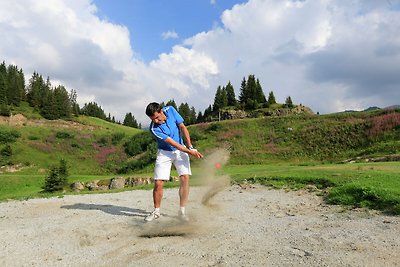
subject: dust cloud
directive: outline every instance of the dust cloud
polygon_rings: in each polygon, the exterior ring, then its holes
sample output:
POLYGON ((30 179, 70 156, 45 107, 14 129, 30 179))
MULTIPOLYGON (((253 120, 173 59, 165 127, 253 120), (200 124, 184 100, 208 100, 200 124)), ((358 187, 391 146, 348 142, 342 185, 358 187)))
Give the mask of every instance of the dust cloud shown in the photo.
POLYGON ((193 200, 202 204, 199 209, 190 209, 189 215, 190 219, 188 222, 182 221, 177 217, 163 216, 159 219, 151 223, 146 223, 142 225, 142 230, 139 236, 149 238, 160 237, 183 236, 187 236, 204 231, 207 227, 207 222, 202 221, 203 215, 209 213, 211 208, 216 208, 211 203, 212 198, 230 184, 230 177, 227 175, 220 175, 219 170, 228 162, 230 155, 229 151, 226 149, 216 149, 202 159, 200 166, 196 172, 194 178, 201 180, 200 185, 205 188, 198 196, 194 196, 193 200))

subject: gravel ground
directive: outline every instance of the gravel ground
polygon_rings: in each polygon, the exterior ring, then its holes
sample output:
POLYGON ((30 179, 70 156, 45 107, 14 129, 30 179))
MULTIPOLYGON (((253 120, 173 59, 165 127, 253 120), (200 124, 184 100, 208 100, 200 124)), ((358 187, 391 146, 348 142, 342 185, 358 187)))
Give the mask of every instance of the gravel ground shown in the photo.
POLYGON ((236 185, 226 187, 211 199, 206 206, 200 201, 209 189, 205 187, 192 187, 187 211, 191 219, 188 223, 181 223, 176 217, 178 209, 178 189, 166 189, 162 205, 162 218, 146 224, 143 219, 152 208, 152 191, 130 191, 118 193, 78 195, 69 195, 62 198, 36 199, 0 203, 0 266, 400 266, 400 218, 366 210, 347 210, 337 206, 327 206, 316 194, 301 190, 297 191, 272 190, 259 185, 241 186, 236 185))

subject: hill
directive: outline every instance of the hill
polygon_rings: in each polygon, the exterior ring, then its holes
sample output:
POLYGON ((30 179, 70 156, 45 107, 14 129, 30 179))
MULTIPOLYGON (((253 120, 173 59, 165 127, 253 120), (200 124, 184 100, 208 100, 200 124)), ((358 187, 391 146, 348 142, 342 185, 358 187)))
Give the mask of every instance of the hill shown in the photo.
POLYGON ((21 114, 17 114, 10 117, 0 117, 0 148, 2 152, 1 165, 3 165, 0 171, 5 172, 6 169, 11 170, 24 169, 23 173, 36 174, 42 174, 46 172, 48 168, 57 164, 61 158, 66 160, 71 174, 101 174, 114 173, 120 163, 126 160, 126 155, 123 148, 124 142, 133 135, 142 132, 141 130, 112 123, 97 118, 91 117, 81 116, 70 121, 58 120, 48 120, 40 118, 29 119, 21 114), (9 150, 8 154, 4 151, 9 150))
MULTIPOLYGON (((229 147, 231 154, 230 164, 261 164, 273 162, 290 162, 301 164, 308 162, 338 162, 355 158, 359 160, 388 156, 386 160, 393 160, 400 152, 400 114, 398 109, 392 110, 381 109, 365 112, 346 112, 324 115, 317 115, 310 113, 296 113, 289 115, 279 115, 204 123, 189 126, 193 141, 199 149, 206 152, 218 147, 229 147)), ((11 141, 3 140, 0 148, 3 152, 1 164, 21 168, 25 166, 29 174, 42 174, 61 159, 67 160, 71 174, 98 175, 133 172, 153 164, 155 144, 148 132, 108 122, 97 118, 81 116, 71 121, 35 119, 28 119, 20 114, 9 117, 0 117, 0 138, 11 138, 11 141), (11 151, 11 155, 5 157, 7 145, 11 151)))
POLYGON ((398 110, 378 110, 366 112, 347 112, 323 115, 302 114, 283 116, 269 116, 261 118, 237 120, 232 120, 194 125, 190 129, 193 138, 202 149, 225 146, 229 147, 231 151, 231 164, 260 164, 272 162, 284 162, 291 161, 301 163, 308 162, 336 162, 351 158, 359 157, 364 159, 400 153, 400 114, 398 110))

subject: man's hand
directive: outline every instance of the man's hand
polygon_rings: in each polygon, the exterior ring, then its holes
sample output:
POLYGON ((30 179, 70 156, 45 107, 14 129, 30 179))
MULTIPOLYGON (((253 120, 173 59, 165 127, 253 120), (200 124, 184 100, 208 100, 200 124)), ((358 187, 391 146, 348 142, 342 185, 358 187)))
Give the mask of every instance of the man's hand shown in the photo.
POLYGON ((203 158, 203 156, 199 151, 198 153, 197 149, 192 148, 190 149, 189 150, 189 154, 198 158, 203 158))

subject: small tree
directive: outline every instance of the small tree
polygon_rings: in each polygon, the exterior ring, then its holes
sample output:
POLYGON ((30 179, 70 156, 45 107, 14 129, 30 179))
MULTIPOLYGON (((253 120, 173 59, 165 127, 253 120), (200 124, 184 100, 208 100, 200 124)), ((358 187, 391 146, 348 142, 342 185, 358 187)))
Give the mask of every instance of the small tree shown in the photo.
POLYGON ((47 192, 53 192, 60 191, 66 186, 68 182, 67 177, 68 179, 68 174, 67 165, 65 160, 61 159, 60 161, 60 165, 57 167, 52 167, 50 170, 49 174, 45 179, 45 184, 42 188, 47 192))
POLYGON ((276 104, 276 101, 273 91, 272 91, 269 93, 268 102, 270 105, 275 104, 276 104))
POLYGON ((295 107, 294 106, 292 100, 290 96, 289 95, 286 99, 285 103, 286 107, 291 108, 295 107))

